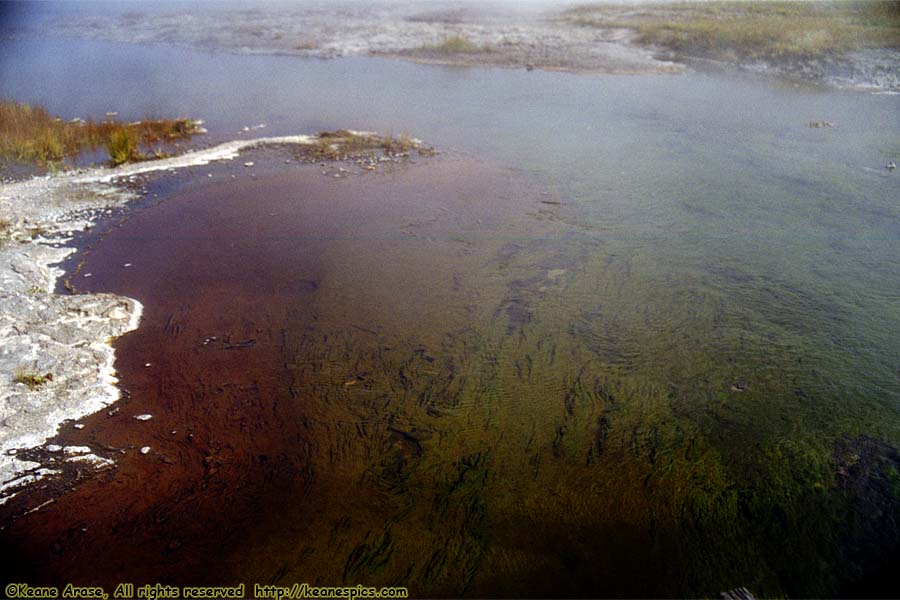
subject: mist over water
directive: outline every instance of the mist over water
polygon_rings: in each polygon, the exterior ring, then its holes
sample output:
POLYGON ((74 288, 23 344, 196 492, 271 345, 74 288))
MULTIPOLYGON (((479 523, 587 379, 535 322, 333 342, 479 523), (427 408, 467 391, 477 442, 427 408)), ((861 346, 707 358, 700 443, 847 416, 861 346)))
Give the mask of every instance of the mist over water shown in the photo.
MULTIPOLYGON (((485 2, 474 0, 381 0, 375 3, 359 0, 218 0, 201 1, 181 0, 156 1, 140 0, 94 0, 86 2, 59 0, 48 0, 41 2, 3 2, 0 6, 0 22, 4 27, 15 28, 43 25, 63 19, 90 16, 120 16, 131 13, 156 14, 169 12, 182 14, 205 15, 225 13, 238 14, 243 11, 254 11, 258 12, 313 9, 333 11, 339 13, 342 7, 389 8, 412 11, 462 8, 489 13, 499 11, 506 15, 527 14, 563 10, 567 8, 590 3, 573 0, 492 0, 485 2)), ((616 4, 639 4, 652 1, 658 4, 659 0, 617 0, 616 4)), ((667 0, 674 3, 682 0, 667 0)))

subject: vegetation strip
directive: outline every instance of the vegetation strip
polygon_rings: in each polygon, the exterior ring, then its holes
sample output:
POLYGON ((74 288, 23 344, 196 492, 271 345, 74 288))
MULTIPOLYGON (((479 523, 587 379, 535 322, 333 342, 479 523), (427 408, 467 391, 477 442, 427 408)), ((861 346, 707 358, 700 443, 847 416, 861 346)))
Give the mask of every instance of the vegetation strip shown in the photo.
POLYGON ((566 10, 564 18, 578 25, 600 28, 626 28, 636 32, 635 42, 662 47, 677 53, 723 59, 781 59, 821 57, 831 53, 871 48, 900 48, 900 2, 893 0, 867 2, 815 2, 801 1, 779 2, 734 1, 686 2, 674 4, 624 5, 590 4, 566 10))
POLYGON ((113 165, 169 156, 164 147, 204 132, 201 122, 185 118, 148 120, 129 123, 121 123, 111 118, 100 122, 78 119, 67 121, 52 116, 42 107, 6 100, 1 100, 0 105, 0 159, 8 161, 34 162, 40 165, 47 165, 73 158, 84 151, 105 148, 113 165))

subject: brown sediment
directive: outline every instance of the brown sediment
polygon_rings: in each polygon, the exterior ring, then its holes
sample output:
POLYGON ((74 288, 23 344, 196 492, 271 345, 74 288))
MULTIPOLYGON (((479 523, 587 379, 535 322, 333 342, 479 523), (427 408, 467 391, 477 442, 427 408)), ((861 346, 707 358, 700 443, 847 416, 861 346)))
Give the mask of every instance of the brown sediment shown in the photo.
POLYGON ((468 401, 454 375, 457 353, 478 352, 476 326, 489 326, 505 285, 486 265, 509 240, 555 235, 554 226, 531 221, 525 216, 538 199, 511 174, 464 158, 444 157, 393 171, 333 181, 311 166, 269 177, 203 185, 136 214, 105 236, 85 258, 79 292, 108 291, 139 299, 146 307, 140 330, 116 340, 116 368, 127 397, 116 406, 82 421, 84 429, 64 428, 58 442, 95 448, 118 463, 114 470, 76 472, 68 493, 56 485, 22 492, 3 507, 0 542, 8 551, 2 580, 52 585, 67 583, 113 586, 120 582, 194 585, 292 581, 404 584, 402 569, 418 561, 418 576, 436 593, 459 593, 475 573, 482 550, 477 495, 464 491, 474 504, 464 510, 448 499, 453 490, 467 489, 466 473, 482 472, 489 457, 480 450, 444 461, 450 471, 425 473, 416 484, 411 476, 425 453, 440 446, 447 415, 468 401), (437 517, 463 528, 440 542, 430 530, 419 547, 411 534, 437 517), (443 500, 435 499, 437 489, 449 485, 443 500), (433 565, 425 565, 418 554, 427 552, 433 565), (465 567, 461 575, 447 574, 452 567, 465 567), (400 524, 417 507, 409 526, 400 524))

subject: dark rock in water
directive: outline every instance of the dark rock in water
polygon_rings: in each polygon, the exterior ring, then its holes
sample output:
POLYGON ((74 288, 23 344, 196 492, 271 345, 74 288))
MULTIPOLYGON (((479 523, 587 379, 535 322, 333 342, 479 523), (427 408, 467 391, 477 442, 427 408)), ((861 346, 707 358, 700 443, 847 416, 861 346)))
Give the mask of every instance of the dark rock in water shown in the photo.
POLYGON ((841 596, 874 597, 896 597, 896 565, 900 563, 900 462, 900 452, 887 442, 864 435, 854 437, 844 436, 834 442, 832 457, 835 474, 834 486, 844 499, 843 521, 846 525, 836 541, 842 560, 842 584, 836 595, 841 596))
POLYGON ((871 499, 873 494, 890 492, 890 482, 884 477, 900 469, 900 453, 890 445, 865 435, 854 438, 845 436, 836 442, 833 457, 839 486, 855 495, 865 496, 871 499))
POLYGON ((602 416, 598 419, 598 423, 594 438, 594 444, 596 452, 598 456, 603 453, 607 438, 608 438, 610 426, 608 418, 606 416, 602 416))
POLYGON ((302 280, 296 283, 296 292, 312 292, 316 291, 319 287, 318 283, 313 280, 302 280))
POLYGON ((249 339, 241 341, 232 343, 226 342, 227 346, 223 347, 227 350, 242 349, 253 347, 256 343, 256 339, 249 339))

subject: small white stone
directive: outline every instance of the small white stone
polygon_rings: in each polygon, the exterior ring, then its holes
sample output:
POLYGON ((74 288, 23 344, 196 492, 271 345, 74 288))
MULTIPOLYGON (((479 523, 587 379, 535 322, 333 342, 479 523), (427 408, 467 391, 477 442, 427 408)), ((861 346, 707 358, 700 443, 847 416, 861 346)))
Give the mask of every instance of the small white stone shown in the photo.
POLYGON ((47 448, 46 448, 48 452, 52 452, 54 453, 62 451, 62 447, 58 445, 54 444, 52 444, 47 446, 47 448))
POLYGON ((150 453, 151 449, 151 447, 149 446, 145 446, 140 449, 141 454, 145 455, 150 453))
POLYGON ((73 425, 74 428, 79 430, 84 429, 85 425, 80 423, 77 423, 73 425))
POLYGON ((82 276, 85 278, 91 277, 93 275, 90 273, 86 273, 82 276))
POLYGON ((112 460, 100 457, 93 454, 82 454, 68 458, 66 462, 82 462, 91 464, 98 467, 108 467, 113 466, 114 462, 112 460))
POLYGON ((251 161, 247 161, 249 162, 245 162, 244 165, 246 167, 253 167, 255 163, 251 161))
POLYGON ((151 419, 152 419, 152 415, 150 414, 142 414, 134 417, 134 419, 141 421, 147 421, 151 419))
POLYGON ((145 363, 144 367, 145 365, 145 367, 149 367, 153 364, 151 363, 145 363))
POLYGON ((132 263, 124 263, 123 267, 127 268, 132 266, 132 263))

